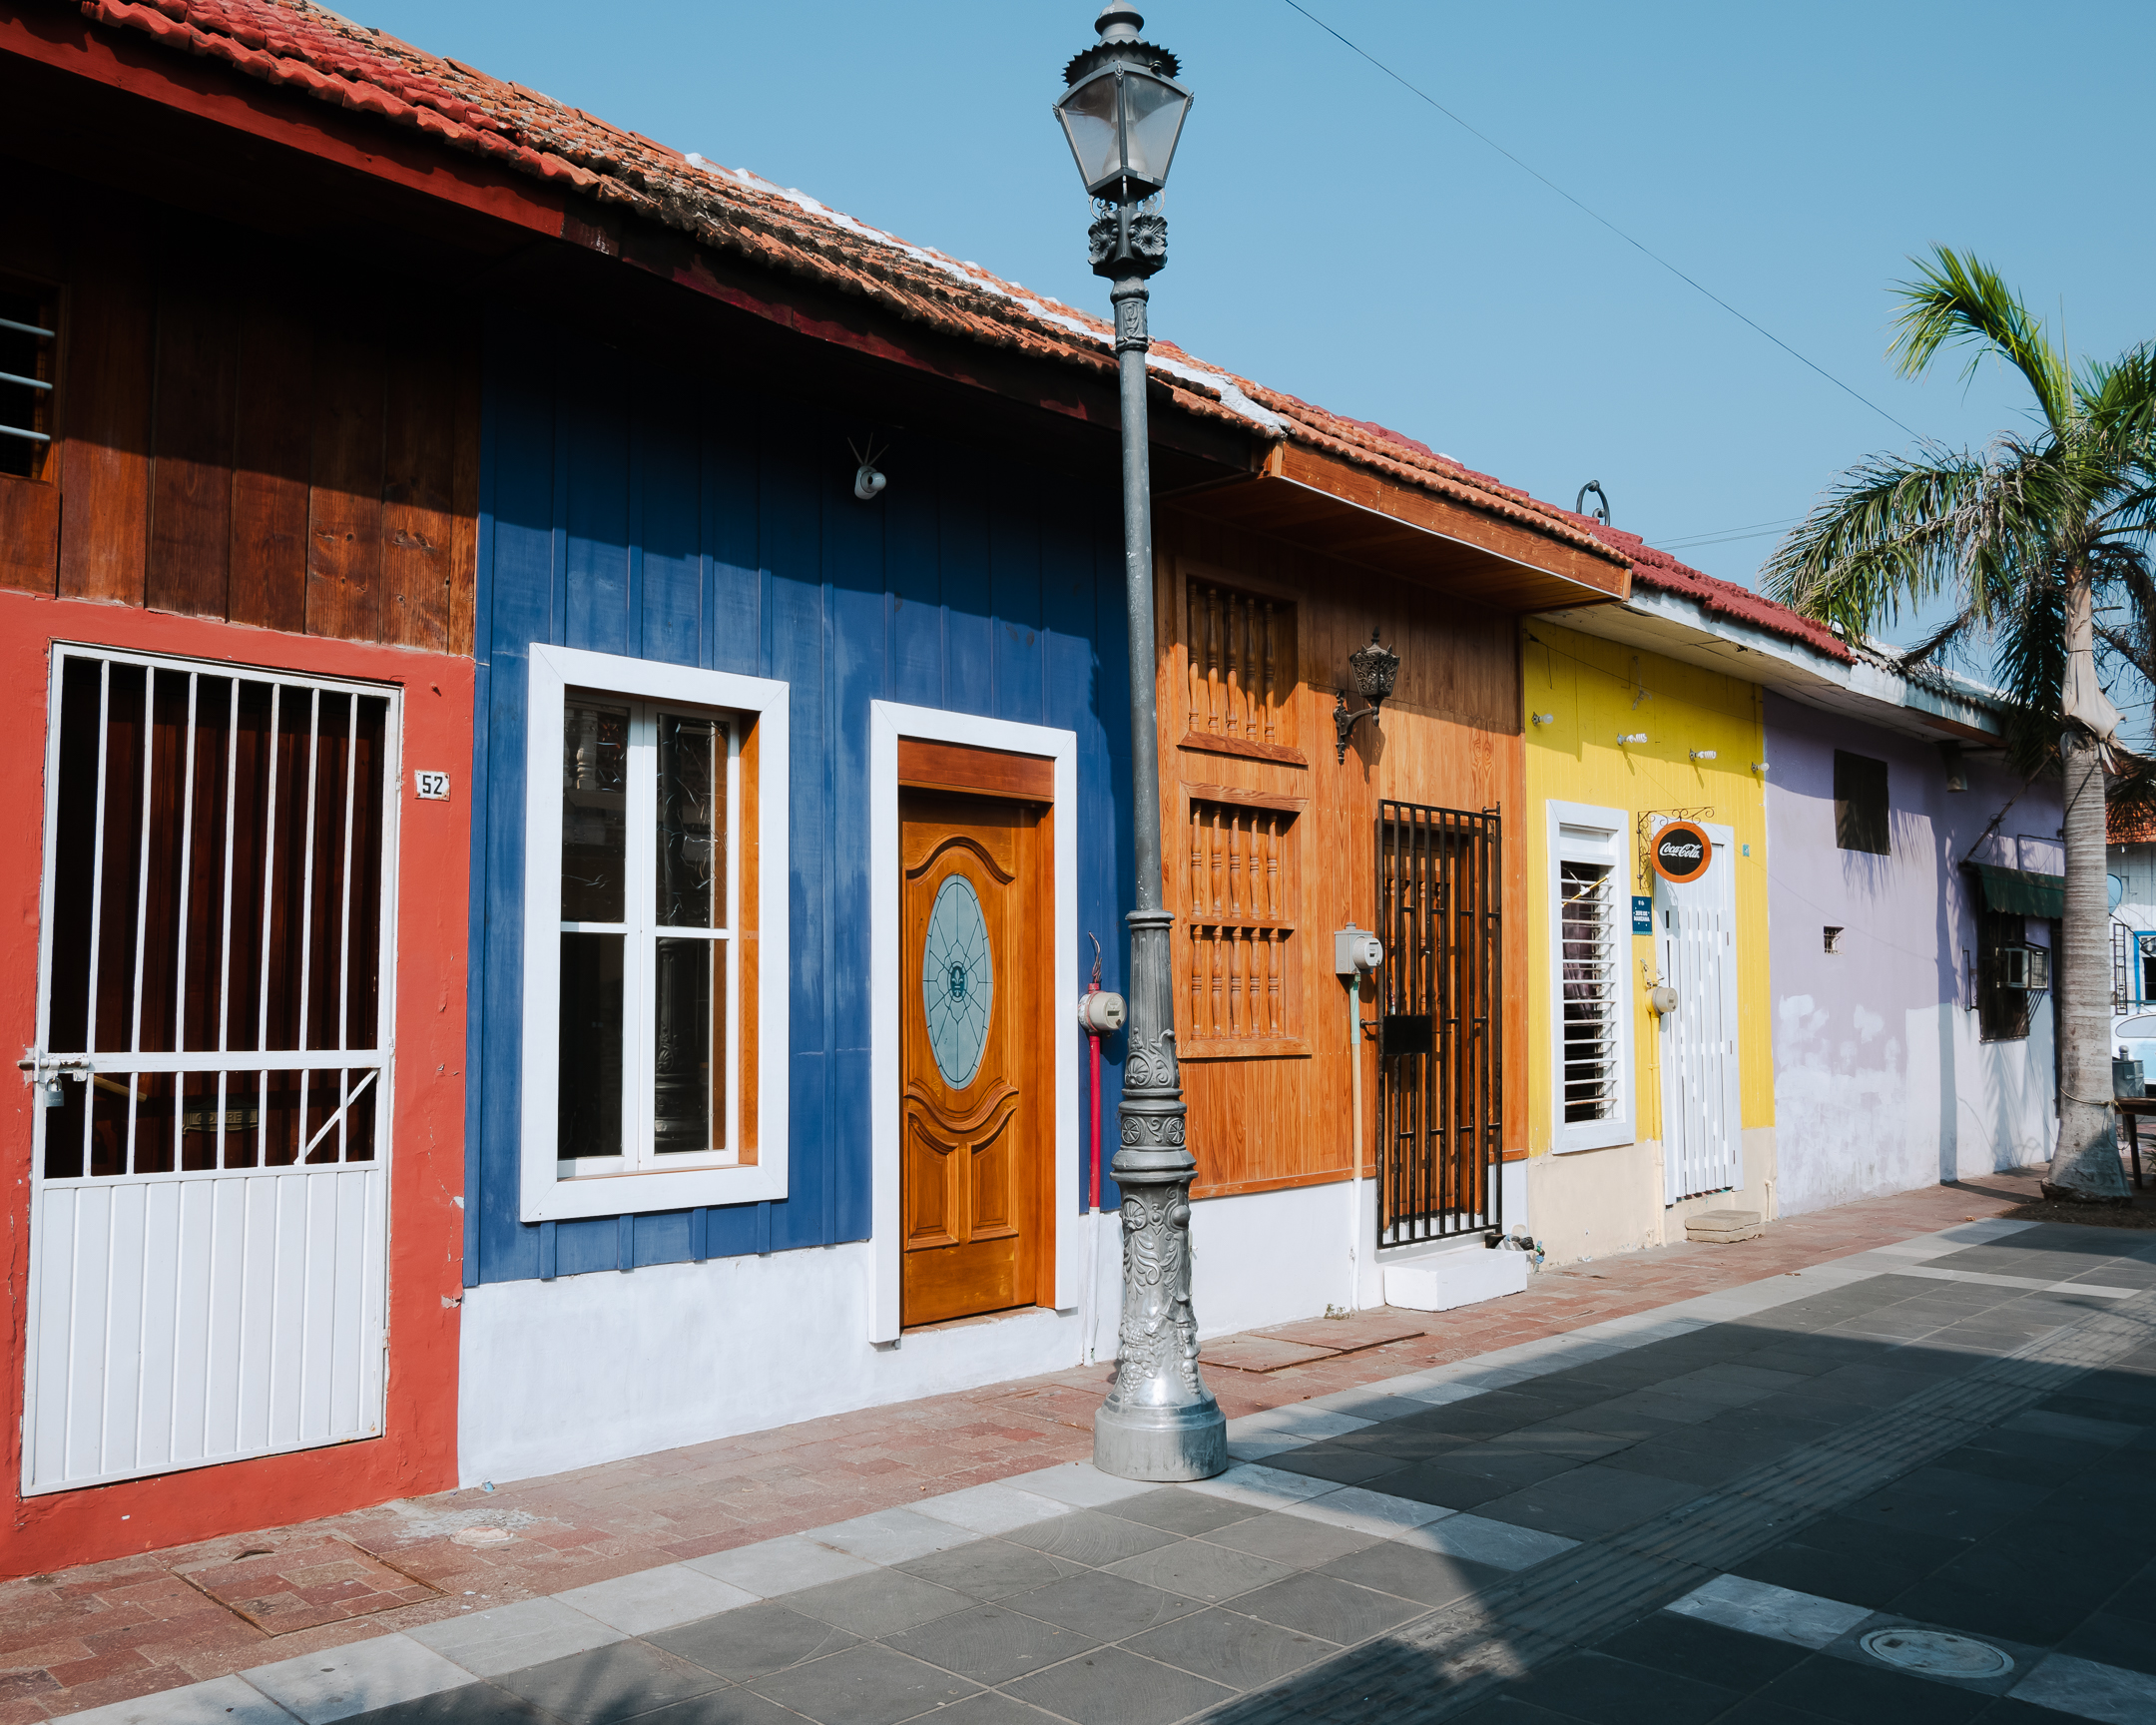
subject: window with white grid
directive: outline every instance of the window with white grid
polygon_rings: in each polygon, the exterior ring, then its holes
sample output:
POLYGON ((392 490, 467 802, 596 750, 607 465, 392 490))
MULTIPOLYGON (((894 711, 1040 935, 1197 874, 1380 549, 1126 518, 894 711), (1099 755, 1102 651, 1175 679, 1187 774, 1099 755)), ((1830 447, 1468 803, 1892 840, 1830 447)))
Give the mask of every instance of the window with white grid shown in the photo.
POLYGON ((531 1222, 778 1199, 787 1196, 788 686, 768 680, 534 644, 529 675, 521 1219, 531 1222))
POLYGON ((1635 1137, 1631 1057, 1630 930, 1623 853, 1624 813, 1554 804, 1550 805, 1553 1081, 1553 1148, 1562 1152, 1629 1143, 1635 1137))

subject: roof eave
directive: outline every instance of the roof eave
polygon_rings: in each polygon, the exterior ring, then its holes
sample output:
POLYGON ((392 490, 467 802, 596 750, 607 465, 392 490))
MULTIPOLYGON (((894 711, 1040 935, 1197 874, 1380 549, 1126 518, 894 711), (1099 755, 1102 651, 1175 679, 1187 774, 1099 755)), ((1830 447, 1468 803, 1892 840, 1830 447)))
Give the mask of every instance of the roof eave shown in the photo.
POLYGON ((1698 600, 1637 585, 1625 604, 1542 612, 1538 616, 1581 633, 1620 642, 1762 685, 1801 703, 1928 741, 1958 741, 1995 746, 2003 740, 1999 710, 1972 695, 1960 695, 1899 674, 1864 655, 1844 661, 1781 634, 1734 619, 1708 616, 1698 600))

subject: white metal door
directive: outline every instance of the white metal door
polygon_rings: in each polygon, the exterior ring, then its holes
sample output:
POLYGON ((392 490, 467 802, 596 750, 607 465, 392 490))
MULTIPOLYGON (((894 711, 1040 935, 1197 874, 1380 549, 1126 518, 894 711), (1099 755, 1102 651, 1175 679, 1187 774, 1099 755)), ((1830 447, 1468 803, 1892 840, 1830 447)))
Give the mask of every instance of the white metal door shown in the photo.
POLYGON ((1662 981, 1675 989, 1678 1003, 1659 1025, 1666 1202, 1742 1186, 1738 1000, 1735 945, 1734 837, 1731 828, 1705 826, 1715 854, 1705 876, 1680 886, 1656 875, 1654 883, 1655 938, 1662 981))
POLYGON ((23 1489, 42 1492, 378 1435, 382 1431, 398 699, 392 690, 81 647, 55 647, 47 761, 38 1039, 25 1064, 37 1088, 23 1489))

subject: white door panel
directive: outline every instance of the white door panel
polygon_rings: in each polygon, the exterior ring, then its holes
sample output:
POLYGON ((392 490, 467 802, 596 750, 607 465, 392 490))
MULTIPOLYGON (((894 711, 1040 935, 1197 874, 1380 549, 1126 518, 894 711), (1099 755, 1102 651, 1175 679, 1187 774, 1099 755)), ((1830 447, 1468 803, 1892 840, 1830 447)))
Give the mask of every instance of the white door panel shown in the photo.
POLYGON ((1729 828, 1709 825, 1705 829, 1716 853, 1704 877, 1680 886, 1656 875, 1654 889, 1657 953, 1663 980, 1677 991, 1677 1007, 1662 1019, 1657 1033, 1661 1064, 1666 1202, 1743 1186, 1735 924, 1734 833, 1729 828))

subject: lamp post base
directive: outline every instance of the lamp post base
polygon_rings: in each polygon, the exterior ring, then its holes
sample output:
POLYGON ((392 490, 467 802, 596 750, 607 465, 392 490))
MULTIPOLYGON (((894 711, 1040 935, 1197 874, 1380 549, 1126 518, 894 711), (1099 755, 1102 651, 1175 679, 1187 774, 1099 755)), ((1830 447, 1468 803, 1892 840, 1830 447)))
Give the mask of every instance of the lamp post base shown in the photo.
POLYGON ((1094 1466, 1115 1477, 1141 1481, 1172 1482, 1209 1478, 1226 1470, 1229 1464, 1224 1414, 1209 1398, 1203 1406, 1175 1408, 1099 1408, 1094 1421, 1094 1466))

